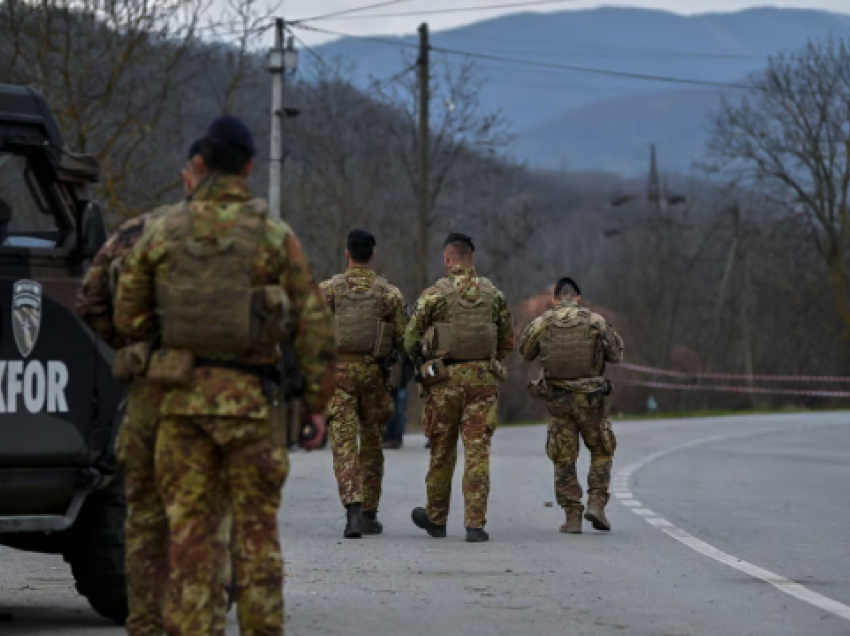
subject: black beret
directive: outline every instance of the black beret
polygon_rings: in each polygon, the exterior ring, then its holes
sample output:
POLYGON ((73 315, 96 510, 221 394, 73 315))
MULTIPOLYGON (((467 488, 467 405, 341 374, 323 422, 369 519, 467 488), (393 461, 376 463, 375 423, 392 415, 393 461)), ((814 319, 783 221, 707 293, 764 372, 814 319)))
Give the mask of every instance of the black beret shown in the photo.
POLYGON ((450 244, 455 243, 464 243, 468 244, 471 248, 473 252, 476 250, 471 237, 465 234, 461 233, 450 233, 447 237, 444 243, 444 248, 450 244))
POLYGON ((568 277, 562 277, 557 283, 555 289, 555 295, 558 296, 565 285, 569 285, 572 287, 578 296, 581 296, 581 291, 577 283, 572 278, 568 277))
POLYGON ((368 231, 361 229, 354 229, 348 234, 347 241, 348 244, 355 244, 366 245, 373 248, 376 244, 375 237, 368 231))
POLYGON ((203 142, 203 138, 201 138, 196 140, 190 145, 188 153, 188 159, 191 160, 197 155, 201 154, 203 142))
POLYGON ((256 149, 253 136, 250 130, 242 121, 235 117, 229 116, 223 116, 214 120, 209 127, 204 139, 213 143, 233 148, 243 151, 251 157, 256 156, 256 149))

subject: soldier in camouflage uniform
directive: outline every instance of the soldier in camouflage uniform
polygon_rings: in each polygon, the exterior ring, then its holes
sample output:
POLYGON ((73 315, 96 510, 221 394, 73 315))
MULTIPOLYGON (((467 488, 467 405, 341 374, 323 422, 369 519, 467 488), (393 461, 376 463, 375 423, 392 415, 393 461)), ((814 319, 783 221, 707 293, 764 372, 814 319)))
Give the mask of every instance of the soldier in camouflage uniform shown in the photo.
POLYGON ((554 296, 556 307, 530 323, 519 339, 519 350, 524 359, 529 362, 539 357, 542 364, 541 378, 530 387, 535 394, 545 400, 550 414, 546 450, 555 467, 555 490, 558 503, 565 511, 566 520, 559 530, 564 533, 582 533, 582 489, 577 477, 576 464, 579 454, 579 435, 591 454, 588 487, 589 498, 585 517, 597 530, 610 531, 611 527, 604 512, 610 496, 608 491, 616 441, 608 416, 612 384, 604 377, 605 363, 621 363, 624 348, 623 341, 611 325, 601 316, 581 307, 579 286, 570 278, 564 277, 556 284, 554 296))
POLYGON ((217 500, 228 497, 233 510, 232 547, 240 630, 242 636, 279 636, 283 634, 282 560, 277 521, 281 490, 289 469, 275 374, 287 328, 286 316, 291 316, 295 347, 306 385, 304 399, 319 436, 307 448, 319 444, 326 428, 322 414, 334 388, 335 354, 330 316, 296 236, 286 224, 269 219, 265 203, 252 197, 245 181, 253 168, 254 144, 250 131, 237 118, 221 117, 209 127, 196 168, 204 178, 187 203, 171 211, 146 231, 123 265, 115 311, 116 328, 123 337, 140 342, 159 334, 162 346, 152 354, 146 381, 170 386, 163 401, 156 450, 156 479, 166 505, 170 537, 168 594, 164 619, 167 633, 173 636, 205 636, 214 632, 219 604, 216 598, 215 524, 217 500))
POLYGON ((498 384, 506 377, 501 362, 514 348, 514 334, 510 312, 504 296, 487 278, 479 277, 473 265, 474 246, 470 237, 463 234, 451 234, 444 243, 447 274, 433 286, 424 291, 418 300, 405 333, 405 348, 418 367, 425 360, 429 361, 426 377, 417 379, 428 386, 422 419, 423 431, 431 443, 431 461, 426 480, 428 500, 427 508, 415 508, 412 514, 413 522, 434 537, 445 537, 450 504, 452 479, 457 458, 458 436, 462 439, 465 451, 465 467, 463 481, 467 542, 483 542, 490 538, 484 529, 490 485, 489 472, 490 443, 497 424, 498 410, 498 384))
MULTIPOLYGON (((128 389, 124 420, 121 425, 116 446, 116 453, 124 474, 127 508, 126 533, 126 569, 128 585, 128 615, 126 626, 129 636, 160 636, 163 632, 162 613, 167 571, 168 528, 163 504, 156 487, 154 473, 154 453, 160 404, 164 393, 160 388, 135 380, 128 389)), ((86 276, 77 301, 77 312, 102 340, 118 352, 131 343, 116 334, 113 318, 114 295, 121 262, 142 235, 146 226, 165 214, 169 208, 163 207, 149 214, 133 218, 121 225, 97 254, 86 276)), ((183 172, 187 194, 196 187, 198 180, 191 167, 192 158, 200 154, 200 140, 190 146, 189 162, 183 172)), ((225 543, 218 552, 223 560, 223 583, 230 584, 229 551, 225 543)), ((222 523, 222 542, 227 539, 229 532, 226 521, 222 523)), ((224 632, 223 620, 219 630, 224 632)))
POLYGON ((323 282, 320 286, 330 308, 335 313, 336 339, 338 350, 337 388, 327 410, 329 436, 334 458, 334 469, 341 501, 348 514, 344 535, 347 539, 379 534, 384 530, 377 517, 384 468, 383 441, 384 429, 393 409, 383 364, 394 351, 402 351, 405 321, 403 296, 399 290, 377 275, 369 266, 374 254, 375 238, 370 232, 356 229, 348 234, 346 256, 349 263, 348 271, 323 282))

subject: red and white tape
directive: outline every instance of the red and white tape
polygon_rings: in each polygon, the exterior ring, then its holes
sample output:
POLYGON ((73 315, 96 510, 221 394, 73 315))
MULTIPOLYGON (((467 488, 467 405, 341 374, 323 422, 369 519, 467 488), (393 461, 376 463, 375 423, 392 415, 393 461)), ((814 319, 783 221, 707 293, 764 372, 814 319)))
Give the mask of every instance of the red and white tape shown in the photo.
POLYGON ((708 385, 693 385, 659 382, 647 382, 619 381, 619 385, 645 387, 663 389, 670 389, 696 391, 706 391, 740 393, 782 395, 834 398, 850 398, 850 391, 805 390, 797 389, 787 389, 767 387, 763 387, 708 385))
POLYGON ((627 363, 620 363, 619 367, 628 370, 646 374, 680 378, 695 379, 746 380, 750 380, 774 382, 797 382, 850 383, 850 377, 838 376, 778 375, 758 375, 711 373, 690 373, 627 363))

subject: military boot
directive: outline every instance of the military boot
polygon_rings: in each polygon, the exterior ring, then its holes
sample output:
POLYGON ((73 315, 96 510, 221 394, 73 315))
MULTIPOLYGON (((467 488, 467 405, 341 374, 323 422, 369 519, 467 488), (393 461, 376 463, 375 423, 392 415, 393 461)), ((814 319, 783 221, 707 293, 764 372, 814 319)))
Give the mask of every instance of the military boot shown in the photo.
POLYGON ((436 538, 446 538, 446 525, 441 525, 431 522, 427 515, 427 511, 423 508, 419 507, 414 509, 411 516, 414 524, 418 527, 427 531, 430 536, 436 538))
POLYGON ((485 542, 489 541, 489 534, 482 528, 467 528, 466 542, 472 543, 476 543, 485 542))
POLYGON ((585 507, 580 504, 575 504, 564 507, 566 518, 566 520, 564 524, 560 526, 560 533, 577 534, 582 534, 582 515, 585 507))
POLYGON ((605 503, 595 498, 591 498, 588 502, 587 509, 584 518, 591 522, 591 523, 596 530, 605 531, 611 531, 611 526, 605 514, 605 503))
POLYGON ((346 506, 347 514, 347 523, 344 532, 344 538, 361 538, 363 531, 363 518, 362 503, 353 503, 346 506))
POLYGON ((363 535, 380 535, 383 531, 383 525, 377 518, 377 510, 373 511, 363 511, 363 527, 362 529, 363 535))

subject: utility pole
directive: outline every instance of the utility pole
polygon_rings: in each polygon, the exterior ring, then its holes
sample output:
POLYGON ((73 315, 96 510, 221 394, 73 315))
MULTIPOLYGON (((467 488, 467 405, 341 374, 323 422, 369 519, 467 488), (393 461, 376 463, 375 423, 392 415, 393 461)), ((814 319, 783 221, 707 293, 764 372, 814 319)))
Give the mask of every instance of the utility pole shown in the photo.
POLYGON ((269 50, 267 57, 267 69, 272 77, 271 138, 270 155, 269 196, 269 208, 271 218, 278 220, 282 219, 282 205, 281 201, 282 187, 283 124, 285 115, 284 110, 284 73, 285 69, 284 50, 284 37, 285 23, 283 18, 277 18, 275 22, 275 38, 274 47, 269 50))
MULTIPOLYGON (((749 291, 748 287, 749 277, 746 267, 745 256, 742 246, 740 223, 740 210, 737 204, 733 207, 733 216, 735 236, 736 256, 737 301, 739 316, 739 322, 744 370, 745 375, 751 376, 747 380, 748 386, 752 386, 753 364, 753 359, 748 316, 748 297, 749 291)), ((751 404, 755 403, 755 396, 750 395, 751 404)))
POLYGON ((430 208, 430 141, 429 118, 430 94, 430 61, 429 28, 427 23, 423 23, 419 28, 420 44, 419 61, 419 85, 420 89, 419 100, 419 206, 418 225, 417 264, 417 284, 420 291, 426 289, 428 282, 428 239, 430 208))
POLYGON ((660 216, 661 210, 661 195, 662 197, 656 154, 655 144, 651 144, 651 155, 650 172, 648 186, 648 194, 647 196, 650 208, 654 213, 656 218, 660 216))

